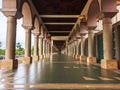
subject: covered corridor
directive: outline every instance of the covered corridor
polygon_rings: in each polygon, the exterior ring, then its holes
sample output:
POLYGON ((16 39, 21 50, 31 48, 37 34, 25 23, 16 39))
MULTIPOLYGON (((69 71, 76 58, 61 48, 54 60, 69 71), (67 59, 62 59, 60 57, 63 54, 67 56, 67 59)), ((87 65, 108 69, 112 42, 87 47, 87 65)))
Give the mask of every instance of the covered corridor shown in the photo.
POLYGON ((108 90, 112 89, 115 90, 120 89, 120 76, 119 72, 120 64, 120 0, 2 0, 2 7, 1 11, 7 18, 7 31, 6 40, 5 59, 0 60, 0 86, 3 90, 3 88, 16 89, 30 89, 28 88, 37 89, 79 89, 84 90, 89 89, 94 90, 108 90), (22 26, 25 31, 25 52, 23 57, 15 58, 16 38, 17 19, 22 19, 22 26), (31 35, 34 35, 34 54, 31 53, 31 35))

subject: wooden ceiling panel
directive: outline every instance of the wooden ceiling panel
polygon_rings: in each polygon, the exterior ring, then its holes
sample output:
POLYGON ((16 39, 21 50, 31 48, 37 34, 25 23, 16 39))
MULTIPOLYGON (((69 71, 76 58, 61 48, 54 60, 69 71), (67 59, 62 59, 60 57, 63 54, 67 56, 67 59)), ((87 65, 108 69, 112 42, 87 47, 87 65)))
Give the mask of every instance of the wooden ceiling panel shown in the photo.
POLYGON ((74 25, 46 25, 47 29, 50 31, 71 31, 71 30, 73 26, 74 25))
POLYGON ((52 32, 49 33, 53 36, 68 36, 69 34, 70 33, 66 33, 62 32, 64 33, 58 33, 54 32, 50 33, 52 32))
POLYGON ((57 15, 55 14, 60 15, 77 15, 75 14, 79 15, 82 11, 88 0, 32 0, 32 1, 40 15, 57 15))
POLYGON ((77 20, 77 18, 42 18, 43 22, 71 22, 75 23, 77 20))

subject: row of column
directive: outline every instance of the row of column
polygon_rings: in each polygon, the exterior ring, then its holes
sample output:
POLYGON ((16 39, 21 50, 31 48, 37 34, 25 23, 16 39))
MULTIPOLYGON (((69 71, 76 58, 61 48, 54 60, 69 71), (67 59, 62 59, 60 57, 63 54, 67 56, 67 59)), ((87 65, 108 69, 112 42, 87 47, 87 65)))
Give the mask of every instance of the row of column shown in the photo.
MULTIPOLYGON (((6 45, 5 60, 1 60, 0 63, 1 63, 1 67, 0 68, 3 69, 11 69, 15 68, 14 66, 18 67, 17 66, 18 62, 19 63, 16 59, 15 61, 15 56, 16 40, 16 22, 17 18, 14 16, 12 16, 8 15, 7 18, 7 32, 6 45)), ((42 59, 46 57, 50 54, 50 42, 47 41, 49 40, 40 37, 39 39, 39 33, 33 33, 34 35, 34 52, 33 61, 34 59, 38 60, 40 55, 41 60, 42 59)), ((27 26, 23 25, 23 26, 25 30, 25 57, 21 59, 23 59, 23 62, 27 63, 31 62, 32 58, 31 53, 31 32, 33 28, 31 27, 33 26, 27 26)))
MULTIPOLYGON (((75 41, 74 41, 67 46, 68 47, 68 51, 67 55, 77 57, 75 58, 79 58, 80 56, 80 61, 84 61, 88 63, 89 64, 97 63, 97 60, 93 53, 94 53, 94 30, 88 30, 88 56, 87 58, 84 54, 85 41, 85 37, 82 35, 81 34, 81 39, 78 41, 79 40, 75 41), (79 46, 81 51, 81 53, 79 53, 78 49, 79 51, 79 46), (80 43, 80 45, 78 44, 76 43, 80 43), (79 55, 78 57, 78 52, 79 54, 79 55)), ((112 23, 111 18, 103 18, 103 49, 104 57, 101 61, 101 67, 107 69, 116 69, 118 68, 118 64, 117 60, 113 60, 112 55, 112 23)))

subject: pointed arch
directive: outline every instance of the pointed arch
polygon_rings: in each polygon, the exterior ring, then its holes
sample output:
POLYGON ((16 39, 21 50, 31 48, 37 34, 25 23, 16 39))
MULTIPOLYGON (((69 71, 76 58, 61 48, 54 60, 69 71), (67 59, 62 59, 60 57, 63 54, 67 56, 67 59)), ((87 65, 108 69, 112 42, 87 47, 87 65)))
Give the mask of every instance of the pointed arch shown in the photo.
POLYGON ((35 15, 34 19, 33 24, 35 28, 36 33, 37 32, 40 32, 40 24, 38 19, 35 15))
POLYGON ((90 27, 96 27, 97 25, 97 18, 100 13, 100 6, 98 0, 93 0, 91 3, 91 4, 88 11, 88 15, 87 26, 90 27))
POLYGON ((29 4, 26 2, 24 2, 22 6, 22 10, 23 20, 23 25, 26 26, 32 26, 32 14, 29 4))

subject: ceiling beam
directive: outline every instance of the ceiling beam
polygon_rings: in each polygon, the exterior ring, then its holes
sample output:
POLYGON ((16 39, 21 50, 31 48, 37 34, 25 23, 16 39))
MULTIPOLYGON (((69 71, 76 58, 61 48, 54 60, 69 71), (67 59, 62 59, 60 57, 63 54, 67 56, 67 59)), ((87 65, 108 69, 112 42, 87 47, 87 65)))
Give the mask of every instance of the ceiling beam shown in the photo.
POLYGON ((52 36, 51 39, 54 40, 68 40, 68 36, 52 36))
POLYGON ((74 25, 76 23, 68 23, 64 22, 66 23, 60 23, 50 22, 48 23, 43 23, 46 25, 74 25))
POLYGON ((42 18, 77 18, 81 15, 38 15, 42 18))

